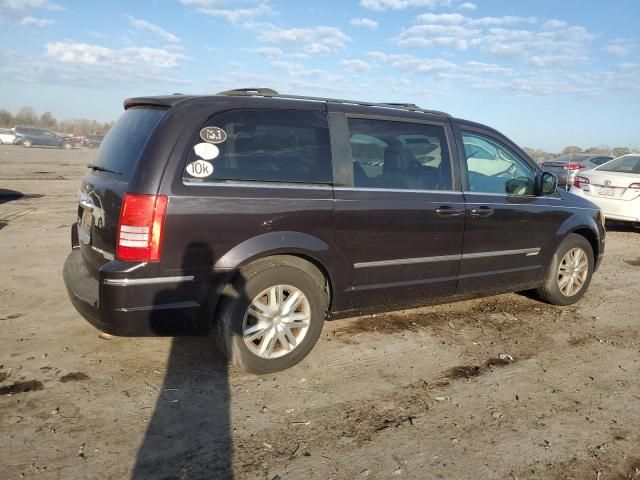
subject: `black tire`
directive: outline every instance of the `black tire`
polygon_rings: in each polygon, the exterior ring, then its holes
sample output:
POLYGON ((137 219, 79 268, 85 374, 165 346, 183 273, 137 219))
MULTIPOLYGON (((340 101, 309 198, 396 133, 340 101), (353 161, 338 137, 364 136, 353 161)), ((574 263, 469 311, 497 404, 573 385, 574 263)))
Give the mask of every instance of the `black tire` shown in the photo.
POLYGON ((577 234, 569 234, 560 244, 553 257, 546 273, 543 285, 534 291, 541 300, 551 304, 562 306, 574 304, 584 296, 588 289, 592 276, 594 268, 594 253, 591 245, 585 237, 577 234), (573 248, 580 248, 586 253, 588 261, 588 268, 586 278, 580 289, 574 295, 568 296, 562 293, 558 284, 558 278, 560 263, 566 254, 573 248))
POLYGON ((24 140, 22 144, 24 147, 29 148, 33 145, 31 141, 29 140, 24 140))
POLYGON ((69 150, 73 148, 73 146, 72 144, 67 142, 68 143, 65 143, 60 147, 65 149, 68 150, 69 150))
POLYGON ((242 270, 231 284, 225 289, 217 311, 214 331, 220 349, 230 362, 251 373, 262 374, 275 372, 287 369, 297 364, 307 356, 314 346, 321 333, 328 306, 328 296, 323 276, 317 269, 303 260, 292 257, 274 257, 273 260, 261 261, 242 270), (242 328, 245 312, 255 297, 268 288, 276 285, 289 285, 301 291, 308 300, 310 309, 310 324, 306 334, 302 340, 290 353, 278 358, 267 359, 254 354, 245 344, 242 333, 242 328))

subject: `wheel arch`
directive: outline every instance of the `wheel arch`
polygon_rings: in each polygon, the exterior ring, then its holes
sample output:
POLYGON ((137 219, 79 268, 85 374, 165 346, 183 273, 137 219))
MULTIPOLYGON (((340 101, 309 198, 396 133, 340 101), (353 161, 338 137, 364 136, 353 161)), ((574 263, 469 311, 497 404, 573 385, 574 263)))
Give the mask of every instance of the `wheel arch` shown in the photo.
POLYGON ((216 287, 216 299, 210 310, 215 314, 218 309, 218 299, 226 287, 232 283, 242 271, 263 262, 273 261, 279 257, 284 261, 288 259, 290 263, 303 262, 311 267, 326 284, 328 299, 328 311, 332 311, 336 303, 336 293, 345 289, 348 283, 348 279, 346 266, 341 265, 343 261, 336 253, 336 249, 331 247, 323 240, 305 233, 281 231, 264 233, 238 244, 219 258, 214 265, 214 271, 224 273, 222 280, 216 287))

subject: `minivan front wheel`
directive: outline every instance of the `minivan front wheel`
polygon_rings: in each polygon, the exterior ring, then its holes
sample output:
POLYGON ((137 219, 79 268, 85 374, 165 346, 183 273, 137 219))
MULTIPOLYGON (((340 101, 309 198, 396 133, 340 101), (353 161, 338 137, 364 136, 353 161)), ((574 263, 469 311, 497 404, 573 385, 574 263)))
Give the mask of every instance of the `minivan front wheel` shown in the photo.
POLYGON ((582 298, 586 292, 590 283, 594 267, 594 256, 592 247, 585 237, 577 234, 569 234, 561 243, 555 253, 545 277, 545 283, 537 291, 538 295, 546 302, 556 305, 569 305, 575 303, 582 298))
POLYGON ((307 268, 303 262, 274 261, 258 264, 242 271, 231 285, 225 289, 218 312, 217 331, 218 342, 223 352, 231 362, 247 371, 258 374, 275 372, 289 368, 301 361, 311 351, 321 332, 328 305, 326 290, 311 267, 307 268))
POLYGON ((23 143, 22 143, 24 147, 29 148, 32 146, 32 142, 29 140, 24 140, 23 143))

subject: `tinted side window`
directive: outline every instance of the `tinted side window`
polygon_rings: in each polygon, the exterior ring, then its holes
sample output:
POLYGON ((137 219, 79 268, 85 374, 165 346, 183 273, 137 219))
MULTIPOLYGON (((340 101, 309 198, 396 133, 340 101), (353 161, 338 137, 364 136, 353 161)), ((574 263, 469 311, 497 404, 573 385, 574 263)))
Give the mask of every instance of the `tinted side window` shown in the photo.
POLYGON ((331 183, 331 162, 328 123, 325 112, 290 110, 265 110, 239 110, 226 112, 214 117, 202 127, 216 127, 225 133, 218 132, 212 142, 205 142, 199 135, 191 152, 182 178, 188 182, 219 180, 243 180, 304 183, 331 183))
POLYGON ((497 140, 473 132, 462 132, 469 180, 469 189, 473 192, 524 195, 533 195, 535 191, 535 171, 506 146, 497 140))
POLYGON ((395 121, 350 118, 348 122, 354 172, 354 186, 369 188, 413 189, 436 190, 452 190, 451 166, 444 127, 439 126, 395 121))

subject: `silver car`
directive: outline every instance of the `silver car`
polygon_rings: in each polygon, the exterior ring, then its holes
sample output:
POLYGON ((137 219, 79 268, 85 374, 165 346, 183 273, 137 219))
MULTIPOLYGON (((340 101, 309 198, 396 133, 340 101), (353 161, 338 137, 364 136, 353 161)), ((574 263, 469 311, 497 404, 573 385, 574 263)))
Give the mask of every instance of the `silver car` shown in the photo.
POLYGON ((558 178, 558 185, 568 190, 573 186, 577 172, 590 170, 613 159, 613 157, 606 155, 575 154, 571 155, 565 155, 546 161, 541 164, 543 170, 553 174, 558 178))

